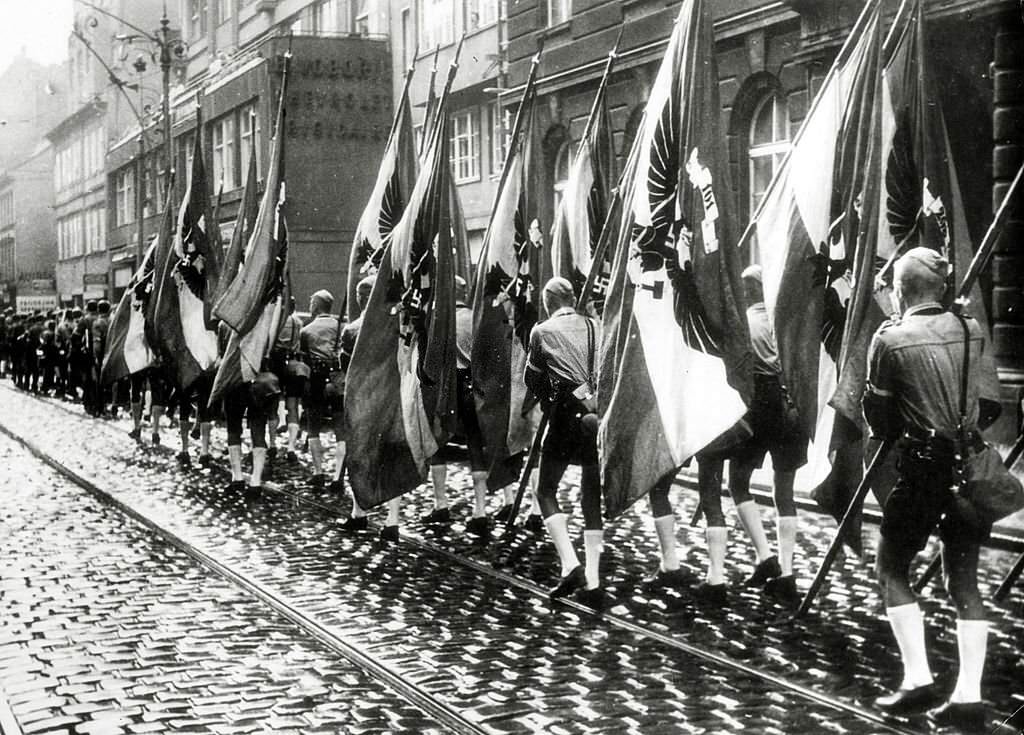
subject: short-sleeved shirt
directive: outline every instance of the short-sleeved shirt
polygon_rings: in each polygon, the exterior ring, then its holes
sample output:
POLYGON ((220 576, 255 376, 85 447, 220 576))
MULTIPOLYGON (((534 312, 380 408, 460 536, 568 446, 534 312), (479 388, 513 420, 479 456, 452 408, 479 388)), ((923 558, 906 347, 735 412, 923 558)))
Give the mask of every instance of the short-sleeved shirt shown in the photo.
POLYGON ((764 303, 762 302, 749 306, 746 313, 754 357, 754 373, 759 374, 777 376, 781 374, 781 365, 779 357, 777 344, 772 323, 764 303))
POLYGON ((282 323, 277 336, 273 349, 276 351, 291 352, 295 352, 299 350, 300 336, 303 326, 300 318, 293 313, 285 318, 282 323))
POLYGON ((329 362, 335 360, 339 339, 339 331, 341 327, 339 317, 328 314, 320 314, 302 329, 300 333, 300 340, 301 352, 311 360, 316 361, 329 362))
POLYGON ((568 385, 576 386, 586 382, 596 382, 596 376, 590 376, 591 350, 595 350, 600 340, 600 328, 593 320, 577 313, 572 307, 563 307, 555 312, 549 319, 536 325, 531 332, 527 368, 554 378, 568 385), (593 344, 591 344, 588 333, 588 321, 593 326, 593 344))
MULTIPOLYGON (((960 421, 964 336, 961 320, 937 303, 924 303, 908 309, 899 321, 886 323, 874 334, 868 355, 868 379, 867 390, 879 398, 892 400, 899 418, 905 428, 922 432, 933 431, 948 437, 954 437, 960 421)), ((970 336, 970 357, 968 369, 966 411, 968 428, 976 427, 979 413, 978 402, 982 370, 982 358, 985 345, 980 325, 973 319, 964 317, 970 336)))
POLYGON ((473 313, 471 309, 464 304, 458 303, 456 307, 455 317, 456 325, 457 369, 464 370, 471 368, 470 358, 472 347, 473 313))
POLYGON ((363 319, 362 314, 345 326, 341 334, 340 365, 341 369, 347 373, 362 324, 363 319))

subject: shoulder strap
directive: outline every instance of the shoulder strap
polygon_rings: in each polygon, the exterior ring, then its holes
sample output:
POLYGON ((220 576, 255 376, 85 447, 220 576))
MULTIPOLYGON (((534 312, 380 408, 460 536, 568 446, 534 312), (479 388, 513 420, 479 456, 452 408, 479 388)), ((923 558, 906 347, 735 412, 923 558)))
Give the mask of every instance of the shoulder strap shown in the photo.
POLYGON ((967 411, 968 375, 970 356, 970 331, 967 322, 961 314, 957 313, 956 315, 962 327, 964 336, 962 367, 960 403, 960 432, 966 431, 967 411))
POLYGON ((332 354, 337 355, 340 348, 340 341, 343 329, 342 322, 341 314, 339 313, 337 320, 337 329, 333 347, 332 354))
POLYGON ((586 322, 588 337, 588 380, 591 390, 596 389, 596 383, 594 374, 595 354, 595 329, 592 321, 589 317, 584 317, 586 322))

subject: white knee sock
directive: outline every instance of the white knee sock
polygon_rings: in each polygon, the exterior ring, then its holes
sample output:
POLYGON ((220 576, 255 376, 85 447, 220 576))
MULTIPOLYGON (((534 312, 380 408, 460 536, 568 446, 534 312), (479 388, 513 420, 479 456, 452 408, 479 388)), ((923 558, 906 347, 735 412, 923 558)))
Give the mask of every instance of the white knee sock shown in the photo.
POLYGON ((584 530, 585 558, 585 573, 587 585, 587 589, 595 589, 600 586, 599 567, 600 558, 603 547, 603 530, 584 530))
POLYGON ((272 410, 267 418, 266 428, 268 449, 271 448, 276 448, 276 439, 279 423, 278 410, 272 410))
POLYGON ((313 468, 313 474, 322 474, 323 456, 323 448, 321 440, 319 437, 311 437, 309 440, 309 445, 313 468))
POLYGON ((388 510, 386 522, 386 526, 396 526, 399 524, 400 516, 399 516, 401 504, 400 498, 394 498, 388 502, 388 510))
POLYGON ((957 620, 957 637, 959 657, 959 672, 955 688, 950 698, 950 702, 961 703, 981 702, 981 682, 986 655, 988 628, 988 622, 983 620, 957 620))
POLYGON ((710 526, 706 530, 706 538, 708 546, 708 569, 706 579, 707 583, 713 585, 723 584, 725 580, 724 570, 727 538, 727 527, 710 526))
POLYGON ((159 436, 160 432, 160 420, 164 413, 164 407, 155 405, 151 406, 151 432, 153 436, 159 436))
POLYGON ((488 492, 487 487, 487 471, 471 471, 473 481, 474 491, 474 497, 473 518, 486 517, 487 496, 488 492))
POLYGON ((580 565, 569 535, 567 525, 567 516, 563 513, 557 513, 545 519, 545 525, 558 554, 561 565, 561 576, 564 576, 580 565))
POLYGON ((431 480, 434 494, 434 507, 436 510, 445 509, 449 507, 446 491, 447 468, 446 464, 430 465, 431 480))
POLYGON ((252 452, 252 471, 249 482, 249 487, 258 487, 262 486, 262 478, 267 452, 266 447, 253 447, 252 452))
POLYGON ((201 422, 200 427, 201 455, 210 455, 210 449, 211 435, 213 426, 212 422, 201 422))
POLYGON ((778 516, 777 521, 778 551, 778 558, 783 577, 793 574, 793 559, 797 534, 798 520, 796 516, 778 516))
POLYGON ((887 608, 886 612, 900 651, 904 669, 904 675, 901 688, 910 689, 930 684, 933 680, 927 657, 923 615, 918 603, 910 603, 887 608))
POLYGON ((750 499, 735 506, 741 524, 748 536, 755 550, 757 563, 760 563, 771 556, 771 550, 756 501, 750 499))
POLYGON ((359 506, 353 492, 352 495, 352 505, 351 516, 354 518, 360 518, 366 516, 366 512, 359 506))
POLYGON ((345 441, 338 441, 336 445, 334 474, 333 472, 333 479, 337 481, 340 480, 343 472, 345 459, 347 454, 347 445, 345 441))
POLYGON ((233 483, 244 480, 241 464, 241 457, 242 451, 240 445, 228 445, 229 464, 233 483))
POLYGON ((296 451, 296 445, 299 432, 299 424, 295 423, 287 423, 287 450, 292 452, 296 451))
POLYGON ((510 505, 514 503, 516 493, 518 488, 516 483, 515 483, 504 486, 503 491, 504 505, 510 505))
POLYGON ((654 522, 662 558, 660 566, 661 571, 676 571, 679 567, 679 563, 677 551, 677 543, 675 531, 675 514, 671 514, 654 518, 654 522))

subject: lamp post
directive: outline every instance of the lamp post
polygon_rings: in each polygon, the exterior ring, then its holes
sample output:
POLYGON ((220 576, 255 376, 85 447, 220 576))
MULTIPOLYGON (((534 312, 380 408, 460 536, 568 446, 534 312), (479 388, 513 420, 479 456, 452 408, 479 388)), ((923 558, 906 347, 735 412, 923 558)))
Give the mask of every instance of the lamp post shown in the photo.
MULTIPOLYGON (((148 52, 151 60, 161 66, 161 128, 165 153, 163 171, 164 181, 169 183, 172 169, 170 102, 170 73, 174 58, 184 58, 187 53, 187 44, 179 38, 172 38, 165 1, 159 29, 151 33, 107 10, 87 0, 74 1, 130 29, 132 33, 116 34, 115 39, 133 46, 138 42, 149 44, 148 52)), ((136 208, 138 223, 138 263, 142 262, 145 250, 145 241, 143 217, 145 202, 145 185, 146 125, 142 115, 124 89, 135 87, 120 79, 79 29, 75 28, 72 33, 103 66, 112 82, 121 92, 140 126, 136 208)), ((146 59, 140 55, 132 65, 140 75, 147 69, 146 59)), ((94 27, 98 24, 92 18, 90 25, 94 27)), ((141 96, 141 79, 138 88, 141 96)))

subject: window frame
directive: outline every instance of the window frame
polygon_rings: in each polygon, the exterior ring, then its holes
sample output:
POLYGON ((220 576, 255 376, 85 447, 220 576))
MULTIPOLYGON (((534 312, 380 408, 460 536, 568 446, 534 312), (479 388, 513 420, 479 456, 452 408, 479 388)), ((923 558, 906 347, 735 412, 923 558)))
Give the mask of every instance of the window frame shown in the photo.
POLYGON ((261 132, 259 115, 256 108, 257 102, 253 101, 235 109, 239 119, 236 125, 238 139, 238 150, 237 159, 239 163, 238 172, 237 186, 244 186, 249 162, 248 158, 250 145, 248 140, 251 135, 255 135, 255 145, 257 180, 262 180, 260 137, 261 132))
POLYGON ((210 123, 210 130, 212 161, 212 170, 214 187, 216 191, 222 187, 225 192, 232 191, 239 186, 237 173, 236 138, 235 111, 231 111, 210 123))
POLYGON ((135 163, 118 170, 115 176, 115 222, 118 227, 128 225, 135 221, 135 215, 131 206, 134 194, 134 169, 135 163))
POLYGON ((788 100, 780 90, 771 90, 755 106, 748 125, 746 159, 749 215, 753 216, 759 207, 782 163, 792 146, 788 100), (755 184, 755 164, 765 159, 769 159, 771 164, 771 172, 764 190, 758 194, 755 184), (765 107, 771 103, 770 141, 758 141, 756 137, 757 127, 765 107))
POLYGON ((500 177, 507 153, 511 134, 512 108, 508 106, 503 107, 500 100, 495 100, 488 104, 488 117, 490 141, 490 175, 491 179, 500 177))
POLYGON ((452 113, 450 120, 451 130, 449 139, 450 147, 450 164, 452 168, 454 183, 459 184, 471 183, 480 181, 481 176, 480 155, 480 117, 479 108, 472 107, 452 113), (464 131, 459 129, 461 121, 468 121, 468 128, 464 131), (461 148, 462 143, 466 143, 466 152, 464 156, 461 148), (461 165, 466 164, 466 174, 462 173, 461 165))
POLYGON ((561 25, 570 21, 573 15, 573 11, 572 0, 547 0, 546 4, 547 16, 547 27, 553 27, 561 25), (554 12, 556 8, 561 12, 554 12))
POLYGON ((209 10, 209 0, 189 0, 189 35, 190 39, 196 40, 204 38, 207 34, 207 26, 209 10))

